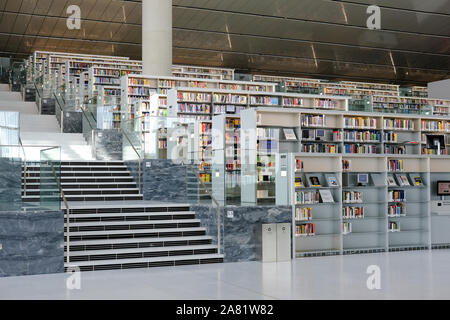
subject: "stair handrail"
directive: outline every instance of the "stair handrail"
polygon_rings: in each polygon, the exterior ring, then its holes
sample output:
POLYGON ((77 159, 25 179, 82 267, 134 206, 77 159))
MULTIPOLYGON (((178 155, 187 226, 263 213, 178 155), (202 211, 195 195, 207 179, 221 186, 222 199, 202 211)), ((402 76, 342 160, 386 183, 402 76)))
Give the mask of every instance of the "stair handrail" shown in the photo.
POLYGON ((86 119, 92 131, 93 129, 94 131, 94 127, 91 122, 87 116, 85 112, 84 107, 79 108, 81 109, 83 115, 86 119))
POLYGON ((38 86, 37 85, 35 81, 33 81, 33 84, 37 93, 39 97, 40 99, 41 97, 38 86))
MULTIPOLYGON (((185 164, 193 174, 194 174, 200 185, 205 191, 211 199, 214 204, 216 208, 217 214, 217 235, 218 253, 220 254, 222 248, 221 243, 222 238, 221 233, 222 235, 221 228, 221 207, 219 202, 210 191, 201 178, 200 180, 200 175, 190 163, 182 161, 182 164, 185 164)), ((139 120, 146 118, 145 116, 142 116, 131 119, 122 122, 120 129, 123 133, 125 137, 128 141, 139 158, 140 162, 139 169, 139 179, 140 179, 141 165, 141 161, 142 157, 141 156, 131 141, 131 140, 123 129, 123 123, 127 122, 139 120)))
POLYGON ((142 191, 142 183, 141 179, 142 169, 141 170, 143 160, 141 155, 137 150, 129 137, 123 129, 121 126, 119 129, 127 140, 138 157, 139 166, 138 170, 139 170, 138 175, 138 179, 139 189, 141 193, 142 191))
POLYGON ((61 111, 64 111, 62 106, 61 105, 55 92, 53 92, 53 94, 55 98, 55 100, 59 107, 61 111))
MULTIPOLYGON (((47 161, 50 163, 52 171, 58 186, 64 204, 66 209, 66 217, 65 221, 66 233, 66 261, 68 265, 70 262, 70 209, 68 201, 65 195, 61 185, 60 180, 57 175, 53 163, 53 161, 47 161)), ((44 151, 50 150, 55 148, 57 147, 52 147, 52 148, 41 150, 41 152, 44 151)))

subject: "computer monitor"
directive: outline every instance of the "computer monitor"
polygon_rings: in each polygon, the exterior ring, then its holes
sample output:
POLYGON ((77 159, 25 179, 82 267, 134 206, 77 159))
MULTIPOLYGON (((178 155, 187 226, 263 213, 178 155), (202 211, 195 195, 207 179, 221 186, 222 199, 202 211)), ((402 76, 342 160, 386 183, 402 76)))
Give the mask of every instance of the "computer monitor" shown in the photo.
POLYGON ((317 130, 316 131, 316 140, 321 140, 325 138, 325 130, 319 129, 317 130))
POLYGON ((446 195, 450 195, 450 181, 438 181, 437 184, 437 195, 443 196, 446 195))
POLYGON ((360 174, 358 174, 357 177, 357 184, 360 185, 367 185, 369 180, 369 175, 364 173, 360 174))

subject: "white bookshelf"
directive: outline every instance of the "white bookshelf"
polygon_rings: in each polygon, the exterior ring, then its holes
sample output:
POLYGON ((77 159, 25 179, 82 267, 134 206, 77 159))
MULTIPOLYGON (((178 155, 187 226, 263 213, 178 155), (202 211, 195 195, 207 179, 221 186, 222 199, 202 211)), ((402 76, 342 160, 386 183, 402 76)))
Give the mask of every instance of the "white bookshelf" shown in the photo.
POLYGON ((296 226, 293 226, 294 242, 293 255, 299 257, 325 255, 381 252, 407 250, 431 249, 431 215, 430 196, 431 190, 430 169, 430 157, 410 156, 394 157, 379 155, 330 155, 326 157, 315 155, 300 153, 290 155, 290 202, 293 208, 293 220, 296 226), (302 193, 331 189, 334 203, 324 203, 320 193, 317 201, 302 203, 302 193), (314 234, 305 234, 297 226, 309 223, 314 224, 314 234), (397 159, 402 163, 401 170, 390 170, 389 163, 397 159), (395 182, 408 180, 409 185, 389 185, 387 177, 394 177, 395 182), (312 176, 318 178, 321 186, 316 188, 309 183, 312 176), (336 178, 338 185, 330 186, 329 177, 336 178), (304 183, 300 187, 298 178, 304 183), (345 160, 347 167, 342 165, 345 160), (398 225, 399 229, 391 228, 398 225), (415 183, 420 180, 420 185, 415 183))
POLYGON ((315 155, 307 155, 300 157, 295 154, 291 154, 289 167, 291 171, 290 178, 289 196, 293 211, 293 228, 292 233, 294 238, 293 243, 293 256, 296 257, 320 254, 330 255, 334 254, 338 254, 342 252, 342 237, 341 232, 342 220, 341 216, 342 206, 342 197, 341 193, 342 179, 340 160, 340 156, 332 156, 326 157, 315 155), (332 202, 325 202, 322 193, 328 193, 332 198, 332 202), (329 183, 330 178, 335 179, 335 186, 329 183), (316 179, 317 179, 320 185, 319 187, 311 181, 316 179))
POLYGON ((226 68, 202 67, 198 66, 178 65, 173 65, 173 75, 177 77, 192 78, 208 79, 215 80, 234 80, 234 69, 226 68))

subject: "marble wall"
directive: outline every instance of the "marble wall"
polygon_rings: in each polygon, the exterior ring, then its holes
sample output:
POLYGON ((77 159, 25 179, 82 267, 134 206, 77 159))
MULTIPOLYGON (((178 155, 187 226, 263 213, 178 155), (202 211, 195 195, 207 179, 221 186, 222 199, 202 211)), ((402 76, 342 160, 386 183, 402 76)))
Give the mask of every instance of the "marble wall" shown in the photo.
POLYGON ((124 163, 127 167, 131 175, 136 183, 137 185, 139 182, 139 174, 141 177, 141 182, 142 180, 142 171, 143 165, 141 165, 141 173, 139 170, 139 162, 138 160, 134 160, 132 161, 124 161, 124 163))
POLYGON ((19 211, 15 212, 0 212, 0 242, 1 246, 0 255, 0 277, 55 273, 64 272, 64 220, 62 211, 19 211))
POLYGON ((254 207, 246 206, 226 206, 224 212, 233 211, 233 218, 224 217, 224 246, 225 262, 256 261, 256 235, 257 229, 261 224, 274 223, 292 223, 292 206, 258 206, 254 207))
MULTIPOLYGON (((196 213, 196 219, 199 219, 201 222, 201 227, 205 227, 207 235, 213 237, 213 243, 217 245, 217 233, 218 235, 217 218, 218 213, 215 206, 207 205, 190 205, 190 209, 196 213)), ((222 237, 221 242, 222 248, 224 244, 224 237, 223 239, 224 229, 225 210, 222 206, 220 210, 221 216, 221 223, 220 228, 222 237)))
POLYGON ((186 168, 186 166, 178 164, 170 160, 144 160, 142 166, 142 179, 144 200, 161 201, 168 202, 185 203, 187 200, 186 168))
POLYGON ((56 104, 55 99, 51 98, 42 98, 40 104, 40 114, 45 115, 55 115, 56 108, 56 104))
POLYGON ((20 159, 12 159, 0 158, 0 215, 1 211, 11 209, 20 209, 22 200, 21 199, 21 189, 22 167, 22 163, 20 159))
POLYGON ((123 138, 122 133, 118 130, 111 129, 113 130, 94 130, 94 145, 95 155, 97 160, 111 161, 116 160, 122 160, 122 144, 123 138))
POLYGON ((82 133, 82 112, 72 111, 64 111, 66 112, 62 112, 63 120, 62 119, 63 129, 63 133, 82 133))
MULTIPOLYGON (((225 262, 256 261, 256 228, 262 224, 271 223, 292 223, 292 206, 224 206, 221 213, 222 221, 222 243, 225 262), (227 211, 233 211, 232 218, 227 217, 227 211)), ((217 212, 215 208, 211 206, 193 205, 191 210, 196 212, 196 218, 200 219, 202 227, 206 227, 207 235, 214 236, 214 243, 217 243, 217 212)))

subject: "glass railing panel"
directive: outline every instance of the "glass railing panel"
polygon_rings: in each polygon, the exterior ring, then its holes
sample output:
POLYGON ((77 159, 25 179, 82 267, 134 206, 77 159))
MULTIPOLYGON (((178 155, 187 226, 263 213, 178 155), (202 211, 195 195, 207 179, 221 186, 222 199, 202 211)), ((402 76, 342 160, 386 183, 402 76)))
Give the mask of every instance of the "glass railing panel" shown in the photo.
POLYGON ((22 176, 23 158, 24 158, 22 150, 19 145, 2 145, 0 148, 0 213, 3 212, 17 211, 22 209, 22 176))
POLYGON ((121 114, 122 120, 120 124, 120 128, 123 135, 122 140, 122 150, 123 160, 126 161, 141 160, 144 158, 143 147, 143 138, 142 123, 143 119, 141 117, 129 119, 122 119, 126 118, 127 114, 121 114))
POLYGON ((40 164, 39 173, 40 183, 39 187, 40 207, 50 210, 61 210, 61 193, 60 189, 61 167, 61 152, 59 146, 40 150, 40 164))

